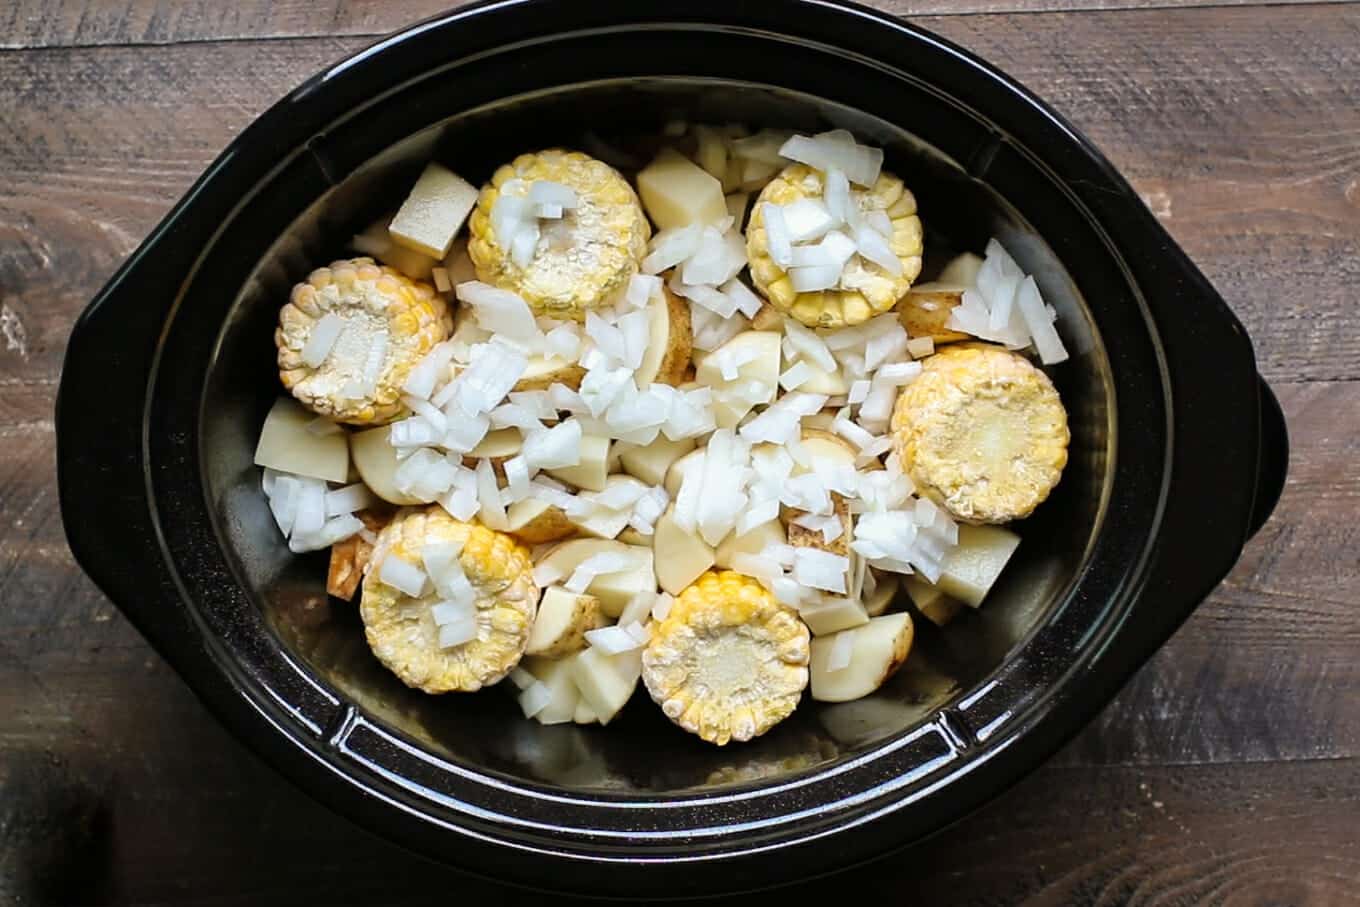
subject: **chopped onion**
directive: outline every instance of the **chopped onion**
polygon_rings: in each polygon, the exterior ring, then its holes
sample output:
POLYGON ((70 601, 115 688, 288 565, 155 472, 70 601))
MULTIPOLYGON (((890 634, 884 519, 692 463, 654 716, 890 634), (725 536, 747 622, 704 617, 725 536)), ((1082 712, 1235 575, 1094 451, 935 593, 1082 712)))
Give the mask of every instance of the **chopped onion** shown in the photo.
POLYGON ((524 299, 515 293, 477 281, 469 281, 458 285, 455 289, 456 295, 459 300, 472 306, 478 326, 487 331, 514 339, 529 340, 537 336, 539 332, 532 312, 524 299))
POLYGON ((739 551, 732 555, 730 561, 731 568, 735 571, 754 578, 764 580, 773 580, 782 578, 784 574, 782 566, 776 561, 762 555, 753 554, 739 551))
POLYGON ((528 497, 530 490, 530 473, 523 456, 515 456, 505 461, 503 467, 507 482, 507 500, 512 503, 528 497))
POLYGON ((304 534, 295 533, 289 542, 289 549, 295 553, 324 549, 363 531, 364 527, 362 522, 350 514, 343 514, 328 520, 317 532, 304 534))
POLYGON ((646 351, 650 334, 651 313, 643 310, 626 313, 618 319, 617 325, 624 343, 625 354, 623 358, 624 365, 632 371, 640 367, 646 351))
POLYGON ((660 231, 652 238, 649 254, 642 260, 641 269, 645 274, 654 275, 678 265, 688 259, 698 250, 703 234, 703 224, 692 224, 686 227, 660 231))
POLYGON ((446 449, 460 453, 467 453, 474 449, 485 437, 490 427, 490 418, 484 414, 475 416, 461 416, 452 420, 447 426, 441 445, 446 449))
POLYGON ((723 294, 733 301, 737 310, 748 318, 754 317, 759 311, 763 304, 762 299, 753 292, 738 277, 733 277, 722 285, 721 290, 723 294))
MULTIPOLYGON (((904 361, 884 365, 875 373, 874 383, 886 383, 895 386, 902 386, 912 381, 922 373, 923 368, 920 363, 911 361, 904 361)), ((919 338, 929 340, 931 338, 919 338)))
POLYGON ((333 312, 328 312, 315 323, 301 352, 301 358, 306 365, 312 368, 317 368, 323 364, 346 326, 345 320, 333 312))
POLYGON ((1043 364, 1050 365, 1067 360, 1069 356, 1055 328, 1049 310, 1045 305, 1033 277, 1027 275, 1019 289, 1016 301, 1043 364))
POLYGON ((587 631, 584 635, 591 647, 599 650, 607 655, 615 655, 641 648, 646 643, 637 639, 623 627, 615 625, 587 631))
POLYGON ((862 225, 855 232, 855 245, 860 256, 882 268, 893 276, 900 276, 903 272, 903 267, 900 259, 890 248, 887 240, 878 231, 866 225, 862 225))
POLYGON ((439 343, 411 369, 402 388, 409 396, 428 400, 440 378, 446 374, 455 349, 450 342, 439 343))
POLYGON ((525 690, 537 682, 535 677, 522 667, 517 666, 510 672, 508 676, 512 683, 520 690, 525 690))
POLYGON ((853 224, 858 218, 858 209, 852 210, 852 204, 848 179, 843 171, 832 166, 826 171, 824 196, 827 207, 833 217, 842 223, 853 224))
POLYGON ((653 607, 657 595, 656 591, 643 591, 631 598, 621 613, 617 621, 617 625, 630 630, 633 625, 640 625, 645 623, 653 607))
POLYGON ((413 598, 421 597, 426 591, 428 578, 422 569, 390 553, 383 560, 379 570, 379 581, 413 598))
POLYGON ((837 363, 826 343, 818 334, 796 321, 788 320, 785 326, 786 332, 786 341, 791 344, 797 354, 806 358, 823 371, 836 371, 837 363))
POLYGON ((813 377, 812 368, 805 362, 799 361, 783 372, 779 378, 780 385, 787 390, 795 390, 813 377))
POLYGON ((532 576, 535 584, 540 587, 547 587, 559 581, 564 575, 560 568, 550 564, 541 564, 533 567, 532 576))
POLYGON ((809 242, 819 239, 836 226, 836 220, 821 201, 808 198, 801 198, 791 203, 783 206, 781 211, 789 240, 793 243, 809 242))
POLYGON ((480 507, 479 516, 483 524, 488 528, 499 531, 505 531, 508 527, 505 507, 491 462, 487 459, 480 459, 477 464, 476 470, 477 482, 477 493, 480 507))
POLYGON ((907 352, 915 359, 919 359, 927 357, 933 354, 935 350, 933 337, 926 336, 908 339, 907 347, 907 352))
POLYGON ((870 389, 871 382, 866 379, 860 379, 855 381, 851 384, 847 398, 848 404, 861 404, 866 398, 870 389))
POLYGON ((699 284, 684 284, 673 279, 668 285, 676 295, 686 298, 723 319, 729 319, 737 311, 737 304, 735 299, 710 286, 699 284))
POLYGON ((858 144, 848 131, 837 129, 810 137, 798 135, 791 137, 780 149, 780 156, 799 162, 824 172, 834 169, 842 170, 850 181, 862 186, 869 187, 875 183, 880 173, 884 155, 882 150, 858 144))
POLYGON ((431 607, 434 622, 439 626, 476 620, 476 606, 470 602, 439 601, 431 607))
POLYGON ((838 672, 849 666, 853 652, 855 637, 855 628, 850 628, 838 632, 829 650, 825 667, 828 672, 838 672))
POLYGON ((768 202, 763 204, 762 215, 767 237, 767 245, 771 259, 782 268, 787 269, 792 263, 792 237, 783 210, 780 206, 768 202))
POLYGON ((550 688, 544 684, 536 681, 521 693, 517 700, 526 719, 532 719, 551 704, 553 696, 550 688))
POLYGON ((547 391, 549 401, 555 409, 578 413, 589 412, 588 408, 577 391, 559 382, 554 382, 547 391))
POLYGON ((303 536, 320 531, 326 520, 326 483, 320 480, 300 479, 292 532, 293 536, 303 536))
POLYGON ((876 231, 886 239, 891 239, 894 231, 892 222, 886 211, 880 210, 872 210, 865 217, 865 223, 871 228, 876 231))
POLYGON ((555 205, 568 210, 578 208, 580 203, 577 193, 571 188, 560 183, 546 180, 536 180, 530 185, 527 196, 527 201, 533 205, 555 205))
POLYGON ((363 483, 356 483, 345 487, 327 492, 325 496, 325 513, 328 518, 350 513, 373 506, 377 503, 377 499, 363 483))
POLYGON ((841 278, 841 267, 833 264, 810 267, 795 267, 788 271, 794 290, 799 293, 823 290, 835 287, 841 278))
POLYGON ((894 319, 891 329, 873 336, 866 345, 864 353, 864 368, 868 371, 874 371, 882 364, 903 356, 907 353, 908 334, 894 319))
POLYGON ((550 429, 533 433, 525 438, 520 455, 529 469, 550 469, 579 465, 583 433, 580 421, 573 418, 564 421, 550 429))
POLYGON ((369 346, 363 373, 363 380, 365 388, 369 390, 375 389, 384 369, 389 340, 387 330, 382 330, 375 335, 372 342, 369 346))
POLYGON ((657 595, 651 611, 652 618, 657 621, 662 621, 666 619, 669 614, 674 602, 674 597, 668 593, 660 591, 657 595))

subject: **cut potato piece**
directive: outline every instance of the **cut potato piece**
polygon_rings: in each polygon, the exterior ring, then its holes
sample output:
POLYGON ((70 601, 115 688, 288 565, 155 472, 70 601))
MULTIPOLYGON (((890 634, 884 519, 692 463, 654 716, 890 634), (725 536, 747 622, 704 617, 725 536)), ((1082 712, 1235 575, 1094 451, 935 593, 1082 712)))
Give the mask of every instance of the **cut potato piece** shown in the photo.
POLYGON ((718 428, 734 428, 757 405, 772 402, 777 394, 781 360, 781 334, 769 331, 746 331, 735 336, 725 344, 696 362, 696 381, 715 390, 714 411, 718 428), (767 391, 759 398, 721 399, 721 391, 758 381, 767 391), (736 368, 737 377, 730 381, 724 377, 721 364, 725 362, 745 362, 736 368))
POLYGON ((846 596, 830 594, 823 594, 813 603, 799 608, 799 614, 814 636, 823 636, 866 624, 871 619, 861 601, 846 596))
POLYGON ((626 704, 636 687, 641 674, 643 652, 636 650, 610 656, 592 648, 588 648, 573 657, 572 675, 581 696, 588 704, 601 724, 607 724, 626 704))
POLYGON ((342 431, 324 435, 315 434, 306 427, 319 417, 291 399, 280 397, 272 406, 261 430, 254 457, 254 464, 285 472, 340 483, 346 482, 349 470, 349 452, 346 433, 342 431))
POLYGON ((483 440, 462 458, 463 465, 476 469, 478 459, 489 459, 498 478, 504 479, 504 463, 509 459, 519 454, 523 443, 523 437, 519 429, 513 427, 489 431, 483 440))
POLYGON ((360 234, 356 236, 352 246, 358 251, 365 254, 415 280, 430 281, 433 267, 440 265, 440 260, 394 242, 388 228, 392 215, 387 215, 372 223, 360 234))
POLYGON ((524 668, 549 690, 551 696, 547 705, 534 716, 535 720, 546 725, 566 723, 573 721, 580 698, 574 679, 575 655, 554 660, 543 658, 527 658, 524 663, 524 668))
MULTIPOLYGON (((841 522, 841 534, 831 542, 826 542, 824 534, 818 529, 809 529, 794 522, 804 512, 785 507, 781 509, 781 514, 785 519, 789 544, 798 547, 814 548, 842 556, 849 556, 853 530, 853 522, 848 500, 839 494, 833 492, 831 496, 834 512, 841 522)), ((824 459, 854 467, 857 453, 850 443, 839 436, 819 429, 805 428, 802 433, 802 447, 811 459, 824 459)), ((795 463, 794 475, 806 474, 810 468, 795 463)))
POLYGON ((576 708, 573 719, 576 724, 599 724, 599 719, 595 712, 588 702, 584 697, 580 697, 578 691, 578 699, 576 708))
MULTIPOLYGON (((645 446, 623 448, 620 458, 620 466, 628 473, 650 486, 662 485, 672 464, 696 447, 696 441, 691 437, 674 442, 663 435, 658 435, 655 441, 645 446)), ((617 449, 623 445, 615 445, 617 449)))
POLYGON ((693 224, 712 224, 727 216, 727 208, 721 181, 672 149, 664 149, 653 162, 637 174, 637 187, 644 209, 659 229, 681 228, 693 224))
POLYGON ((903 580, 903 585, 915 608, 925 617, 937 626, 944 626, 956 616, 963 607, 963 603, 945 593, 939 586, 928 583, 916 576, 905 576, 903 580))
POLYGON ((803 360, 804 364, 810 373, 810 377, 795 389, 800 392, 837 396, 848 393, 850 384, 839 369, 829 372, 809 361, 803 360))
POLYGON ((623 571, 595 576, 584 592, 598 597, 606 616, 617 618, 634 597, 645 592, 654 594, 656 587, 653 553, 650 548, 631 546, 609 539, 574 539, 553 547, 538 564, 560 575, 564 581, 569 579, 578 566, 588 558, 598 554, 622 554, 631 558, 634 565, 623 571))
POLYGON ((529 357, 525 371, 512 389, 515 392, 526 391, 545 390, 555 383, 561 383, 573 390, 578 390, 586 371, 580 364, 555 356, 534 355, 529 357))
POLYGON ((599 601, 594 595, 574 593, 559 586, 550 586, 543 591, 528 640, 525 654, 550 658, 560 658, 585 648, 586 644, 585 632, 604 626, 606 621, 599 601))
POLYGON ((828 670, 828 660, 839 634, 815 638, 811 645, 810 681, 812 696, 815 700, 827 702, 842 702, 861 698, 879 688, 905 661, 912 645, 914 630, 909 614, 903 612, 875 618, 863 626, 840 632, 854 634, 849 664, 837 670, 828 670))
POLYGON ((984 262, 983 258, 971 252, 966 252, 957 256, 945 265, 937 279, 938 284, 955 284, 970 288, 976 286, 978 274, 984 262))
POLYGON ((941 344, 971 339, 970 335, 951 329, 946 326, 951 311, 961 303, 966 286, 933 282, 916 285, 903 297, 898 306, 899 321, 911 338, 929 337, 937 344, 941 344))
POLYGON ((1019 544, 1021 538, 1010 530, 996 526, 959 524, 958 544, 946 550, 939 580, 936 584, 943 592, 975 608, 979 607, 1019 544))
POLYGON ((674 522, 672 505, 656 522, 653 540, 657 582, 663 590, 673 595, 678 595, 715 563, 714 551, 697 533, 687 531, 674 522))
MULTIPOLYGON (((332 545, 327 580, 327 593, 345 601, 352 601, 373 553, 373 545, 359 533, 332 545)), ((379 532, 390 520, 390 514, 377 514, 370 511, 361 511, 356 515, 370 532, 379 532)))
POLYGON ((751 320, 751 328, 758 331, 767 331, 782 332, 784 328, 784 315, 765 301, 751 320))
POLYGON ((527 498, 510 505, 507 511, 507 533, 530 545, 557 541, 575 534, 576 526, 561 509, 535 498, 527 498))
POLYGON ((425 255, 442 260, 477 201, 478 190, 448 169, 436 163, 427 165, 389 226, 389 233, 396 243, 425 255))
POLYGON ((648 302, 649 322, 649 340, 640 365, 633 375, 639 389, 644 389, 654 383, 677 385, 683 381, 693 351, 692 346, 693 335, 690 309, 687 302, 663 286, 660 296, 654 297, 648 302))
POLYGON ((586 435, 581 438, 580 451, 580 461, 577 465, 546 470, 549 475, 575 486, 580 489, 591 491, 602 491, 605 487, 608 474, 607 463, 609 455, 610 441, 604 436, 586 435))
POLYGON ((350 434, 349 445, 354 464, 365 485, 377 496, 390 503, 406 506, 423 503, 418 499, 400 492, 395 485, 395 473, 399 463, 396 450, 389 441, 390 425, 350 434))
POLYGON ((715 553, 715 562, 719 567, 730 568, 732 559, 737 553, 757 555, 768 546, 787 544, 787 537, 783 524, 778 518, 755 526, 745 534, 739 535, 734 531, 721 542, 715 553))
POLYGON ((860 596, 867 614, 871 617, 878 617, 885 613, 892 603, 898 591, 899 584, 897 574, 885 573, 876 573, 877 584, 872 594, 860 596))
POLYGON ((641 533, 632 527, 625 527, 615 539, 631 546, 638 546, 647 547, 652 545, 652 537, 641 533))
POLYGON ((667 471, 664 482, 664 488, 672 500, 677 496, 686 475, 690 469, 697 466, 701 468, 704 456, 704 450, 696 449, 676 460, 667 471))

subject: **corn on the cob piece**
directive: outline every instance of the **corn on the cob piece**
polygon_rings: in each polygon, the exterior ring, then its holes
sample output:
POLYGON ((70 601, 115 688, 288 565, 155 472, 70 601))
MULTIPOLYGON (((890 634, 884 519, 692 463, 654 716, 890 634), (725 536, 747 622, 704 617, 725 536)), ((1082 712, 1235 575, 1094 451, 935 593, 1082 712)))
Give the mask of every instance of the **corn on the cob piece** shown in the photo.
POLYGON ((663 622, 653 625, 653 635, 643 655, 643 678, 650 694, 674 723, 710 742, 721 746, 733 739, 743 741, 759 736, 793 712, 808 682, 809 632, 795 612, 780 603, 756 580, 731 571, 707 572, 680 594, 663 622))
POLYGON ((490 184, 483 189, 470 220, 469 252, 480 280, 520 294, 537 313, 561 319, 584 320, 586 311, 602 305, 636 274, 650 235, 650 226, 633 189, 614 168, 583 153, 554 149, 522 155, 496 171, 490 184), (501 195, 526 196, 535 180, 562 184, 575 192, 579 202, 577 209, 564 211, 559 219, 540 221, 541 236, 526 267, 517 265, 494 231, 492 213, 501 195))
POLYGON ((429 693, 473 691, 501 680, 523 657, 536 611, 539 593, 532 577, 529 551, 510 536, 454 519, 438 506, 401 511, 379 535, 367 577, 364 581, 360 609, 369 645, 377 658, 407 685, 429 693), (398 558, 412 565, 422 565, 425 546, 442 543, 460 544, 459 563, 475 594, 477 637, 458 646, 442 649, 432 607, 440 599, 427 582, 424 595, 409 596, 381 580, 385 558, 398 558))
POLYGON ((900 392, 891 421, 892 438, 902 466, 920 489, 960 520, 975 523, 1002 523, 1029 515, 1057 484, 1066 463, 1069 432, 1065 410, 1050 379, 1022 356, 999 347, 970 343, 951 346, 924 360, 923 373, 900 392))
POLYGON ((275 335, 281 382, 302 403, 316 413, 350 424, 369 425, 388 422, 402 413, 401 388, 411 368, 450 333, 452 319, 445 303, 428 284, 418 283, 387 266, 379 266, 367 257, 337 261, 312 273, 306 281, 294 286, 289 302, 282 307, 275 335), (309 365, 305 358, 312 333, 329 314, 339 319, 339 331, 318 365, 309 365))
POLYGON ((922 267, 923 235, 914 197, 898 177, 884 171, 870 189, 850 188, 850 201, 866 214, 875 211, 886 212, 894 228, 887 245, 902 263, 902 275, 894 275, 856 255, 846 264, 837 287, 822 291, 797 293, 786 271, 771 259, 764 219, 764 204, 786 205, 802 199, 823 199, 825 189, 823 173, 799 163, 788 166, 762 190, 750 218, 747 233, 748 258, 753 282, 775 307, 810 327, 835 328, 858 324, 892 308, 911 286, 922 267))

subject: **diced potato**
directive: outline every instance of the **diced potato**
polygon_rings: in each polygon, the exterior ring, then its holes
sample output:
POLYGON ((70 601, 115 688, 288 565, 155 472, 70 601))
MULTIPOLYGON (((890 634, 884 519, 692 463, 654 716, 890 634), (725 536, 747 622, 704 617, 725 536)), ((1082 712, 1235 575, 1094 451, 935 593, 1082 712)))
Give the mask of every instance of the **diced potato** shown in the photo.
POLYGON ((708 126, 696 125, 693 130, 697 141, 696 163, 717 180, 722 180, 726 174, 728 157, 727 144, 724 137, 717 131, 708 126))
POLYGON ((843 631, 854 634, 849 664, 835 671, 827 670, 828 659, 838 635, 824 636, 813 639, 811 645, 810 682, 812 696, 815 700, 827 702, 842 702, 860 698, 879 688, 905 661, 912 645, 914 630, 909 614, 901 612, 872 619, 863 626, 843 631))
POLYGON ((620 456, 620 464, 623 470, 650 486, 663 485, 669 469, 674 462, 696 448, 696 441, 691 438, 673 441, 660 434, 652 443, 641 447, 630 447, 623 450, 620 456))
POLYGON ((750 192, 736 192, 726 196, 726 202, 729 216, 733 217, 735 226, 739 230, 744 229, 744 222, 750 199, 750 192))
POLYGON ((950 312, 961 302, 966 286, 934 282, 914 285, 898 304, 899 321, 911 338, 930 337, 937 345, 970 339, 970 335, 946 327, 950 312))
POLYGON ((557 571, 565 582, 578 566, 591 556, 603 553, 618 553, 632 557, 635 566, 621 572, 596 576, 585 591, 599 599, 606 616, 617 618, 635 596, 644 592, 655 592, 656 582, 652 549, 627 545, 615 540, 601 539, 574 539, 560 544, 553 548, 539 561, 539 565, 557 571))
POLYGON ((412 505, 422 503, 417 499, 400 492, 395 485, 395 473, 399 464, 395 449, 389 442, 390 426, 376 428, 354 433, 349 436, 350 454, 362 480, 375 495, 390 503, 401 505, 412 505))
POLYGON ((730 568, 732 559, 738 553, 757 555, 766 547, 772 545, 785 544, 787 539, 783 523, 778 518, 758 525, 743 535, 737 535, 734 529, 720 544, 715 552, 715 562, 718 567, 730 568))
POLYGON ((595 724, 599 723, 598 717, 587 700, 578 696, 577 704, 573 719, 576 724, 595 724))
POLYGON ((672 500, 677 496, 686 475, 690 469, 703 463, 704 451, 697 449, 680 457, 668 468, 664 483, 664 488, 672 500))
POLYGON ((673 507, 669 507, 657 521, 654 534, 654 560, 657 580, 661 588, 672 595, 678 595, 688 586, 715 563, 714 550, 697 533, 685 530, 674 522, 673 507))
POLYGON ((882 615, 893 602, 899 587, 897 575, 888 573, 880 573, 876 576, 877 584, 872 594, 860 596, 866 611, 870 617, 877 617, 882 615))
MULTIPOLYGON (((373 545, 361 535, 357 534, 332 545, 328 567, 327 594, 345 601, 352 601, 365 572, 373 551, 373 545)), ((377 533, 389 522, 389 515, 362 511, 356 515, 368 530, 377 533)))
POLYGON ((719 221, 727 215, 727 210, 722 183, 693 162, 671 149, 665 149, 645 168, 637 174, 638 192, 646 212, 660 229, 680 228, 693 224, 709 224, 719 221))
POLYGON ((943 560, 940 578, 936 585, 945 593, 975 608, 979 607, 1019 544, 1021 538, 1012 531, 998 526, 960 524, 958 545, 947 550, 943 560))
POLYGON ((339 483, 345 482, 348 475, 349 457, 347 434, 343 431, 322 435, 314 434, 307 426, 318 417, 290 398, 280 398, 274 403, 263 424, 254 456, 254 464, 281 471, 339 483))
POLYGON ((534 716, 535 720, 546 725, 566 723, 573 721, 580 697, 574 681, 574 666, 577 655, 558 659, 530 658, 525 660, 524 667, 540 683, 547 687, 552 695, 548 705, 534 716))
POLYGON ((630 526, 622 530, 616 538, 619 541, 632 546, 638 546, 647 547, 652 545, 652 537, 641 533, 630 526))
POLYGON ((814 636, 823 636, 866 624, 870 619, 864 606, 859 600, 840 595, 824 594, 817 603, 806 605, 799 609, 799 614, 814 636))
MULTIPOLYGON (((793 522, 804 512, 782 507, 781 516, 785 519, 789 545, 814 548, 842 556, 849 556, 853 530, 853 520, 847 499, 836 493, 831 494, 834 512, 841 522, 841 534, 829 543, 819 529, 810 529, 793 522)), ((854 466, 857 454, 855 449, 849 442, 837 435, 813 428, 805 428, 800 439, 804 450, 813 459, 824 459, 854 466)), ((798 464, 794 468, 794 475, 807 473, 809 468, 798 464)))
POLYGON ((430 281, 433 267, 441 263, 436 259, 394 242, 387 227, 391 216, 384 216, 367 227, 352 243, 355 250, 395 269, 413 280, 430 281))
POLYGON ((575 486, 580 489, 591 491, 601 491, 605 489, 608 473, 607 466, 610 444, 609 439, 602 436, 586 435, 582 437, 580 448, 581 457, 578 465, 545 470, 549 475, 575 486))
POLYGON ((848 393, 850 384, 839 369, 829 372, 822 369, 812 362, 804 360, 804 364, 811 373, 811 377, 795 389, 799 392, 821 394, 835 396, 848 393))
POLYGON ((641 650, 636 650, 613 656, 606 655, 593 648, 588 648, 574 657, 572 675, 579 693, 587 702, 601 724, 607 724, 621 710, 633 693, 641 674, 641 650))
POLYGON ((784 315, 767 302, 764 302, 751 321, 751 328, 758 331, 771 331, 782 332, 784 328, 784 315))
POLYGON ((543 590, 538 609, 527 643, 526 654, 551 658, 559 658, 580 650, 586 646, 585 632, 604 626, 605 620, 599 600, 593 595, 574 593, 560 586, 551 586, 543 590))
MULTIPOLYGON (((768 395, 759 403, 769 403, 774 399, 778 389, 781 359, 781 334, 770 331, 745 331, 735 336, 720 348, 705 356, 696 364, 696 380, 701 384, 717 389, 747 382, 759 382, 768 388, 768 395), (755 357, 737 368, 737 378, 732 382, 724 378, 719 364, 725 357, 747 355, 755 357)), ((721 428, 733 428, 753 407, 755 403, 716 401, 714 407, 717 424, 721 428)))
MULTIPOLYGON (((574 524, 585 533, 599 538, 611 539, 616 538, 627 525, 631 514, 631 507, 620 510, 609 510, 597 507, 592 509, 589 515, 572 520, 574 524)), ((608 475, 604 486, 606 491, 621 486, 632 486, 635 493, 645 493, 647 487, 634 477, 625 475, 608 475)))
POLYGON ((928 583, 917 576, 904 576, 902 582, 904 588, 916 609, 925 617, 937 626, 943 626, 953 619, 963 607, 963 603, 945 593, 939 586, 928 583))
POLYGON ((477 201, 478 190, 448 169, 436 163, 429 163, 424 170, 389 226, 390 235, 397 244, 434 258, 443 259, 477 201))

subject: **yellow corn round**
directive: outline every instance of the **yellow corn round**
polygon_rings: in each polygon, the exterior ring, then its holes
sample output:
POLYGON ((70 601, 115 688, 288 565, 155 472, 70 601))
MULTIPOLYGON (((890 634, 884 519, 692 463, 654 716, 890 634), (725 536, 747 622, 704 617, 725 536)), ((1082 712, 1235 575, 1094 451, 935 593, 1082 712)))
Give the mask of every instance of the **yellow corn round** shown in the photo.
POLYGON ((653 635, 643 654, 643 680, 650 694, 674 723, 710 742, 723 746, 731 740, 745 741, 762 734, 793 712, 809 679, 810 634, 792 609, 781 604, 754 579, 731 571, 709 571, 684 590, 676 600, 665 620, 653 626, 653 635))
POLYGON ((411 368, 451 332, 451 316, 443 299, 427 284, 414 281, 389 267, 377 265, 369 257, 337 261, 316 271, 293 288, 289 302, 281 308, 275 338, 281 383, 303 404, 318 414, 349 424, 366 425, 386 423, 402 413, 401 388, 411 368), (330 312, 344 319, 346 325, 325 361, 313 369, 302 360, 302 352, 317 323, 330 312), (386 336, 386 350, 377 382, 354 391, 354 382, 363 383, 369 347, 380 334, 386 336))
POLYGON ((921 490, 959 519, 975 523, 1003 523, 1029 515, 1057 485, 1066 462, 1070 436, 1064 407, 1049 377, 1022 356, 996 346, 970 343, 951 346, 924 360, 922 374, 903 388, 895 404, 891 425, 893 443, 903 468, 921 490))
POLYGON ((496 171, 490 184, 483 189, 469 223, 471 237, 467 248, 480 280, 519 294, 539 314, 561 319, 583 320, 587 311, 603 304, 626 286, 636 273, 650 237, 650 226, 633 189, 614 168, 583 153, 553 149, 521 156, 496 171), (581 206, 557 220, 540 220, 541 237, 528 267, 520 268, 498 240, 492 227, 492 210, 502 193, 526 194, 532 181, 554 181, 575 190, 581 206))
POLYGON ((529 551, 512 537, 475 524, 459 522, 438 506, 400 511, 395 519, 380 533, 363 586, 360 610, 369 646, 380 661, 409 686, 430 693, 473 691, 501 680, 523 657, 540 594, 532 578, 529 551), (434 591, 415 599, 383 583, 379 577, 384 560, 392 556, 421 566, 424 545, 441 542, 462 542, 461 565, 476 594, 478 633, 475 640, 447 649, 440 648, 432 610, 439 597, 434 591))
POLYGON ((892 308, 910 287, 922 268, 923 234, 914 197, 899 178, 885 171, 870 189, 851 186, 851 199, 862 212, 885 211, 893 224, 893 233, 887 244, 903 265, 903 273, 898 277, 856 255, 847 264, 837 288, 797 294, 786 272, 770 258, 763 213, 763 204, 787 205, 800 199, 823 199, 825 187, 823 173, 802 164, 791 164, 764 187, 752 211, 747 232, 747 248, 752 280, 773 306, 810 327, 833 328, 856 325, 892 308))

